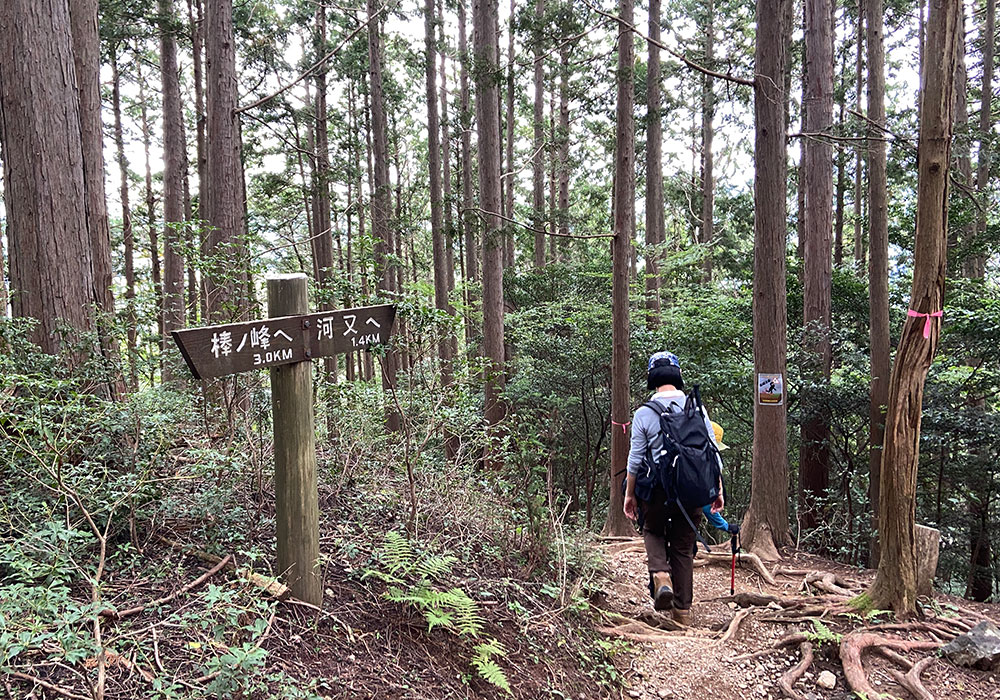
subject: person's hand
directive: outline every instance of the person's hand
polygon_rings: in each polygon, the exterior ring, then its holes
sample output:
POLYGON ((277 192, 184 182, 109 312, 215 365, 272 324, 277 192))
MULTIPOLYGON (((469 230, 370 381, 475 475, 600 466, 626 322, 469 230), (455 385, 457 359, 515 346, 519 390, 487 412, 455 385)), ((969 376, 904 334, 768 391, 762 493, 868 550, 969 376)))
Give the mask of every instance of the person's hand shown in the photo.
POLYGON ((637 503, 636 497, 633 495, 626 495, 624 500, 623 511, 627 518, 634 521, 638 520, 637 503))
POLYGON ((721 493, 711 504, 711 513, 717 513, 721 512, 724 508, 724 498, 721 493))
POLYGON ((728 531, 731 535, 735 536, 739 534, 740 530, 740 526, 736 523, 729 523, 728 527, 728 531))

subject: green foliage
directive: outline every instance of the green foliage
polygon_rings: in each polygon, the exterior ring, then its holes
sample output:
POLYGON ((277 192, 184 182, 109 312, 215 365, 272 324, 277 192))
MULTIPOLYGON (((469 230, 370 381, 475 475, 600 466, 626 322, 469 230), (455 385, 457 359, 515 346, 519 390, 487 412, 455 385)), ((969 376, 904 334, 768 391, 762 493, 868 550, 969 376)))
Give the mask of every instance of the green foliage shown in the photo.
MULTIPOLYGON (((447 629, 460 638, 481 638, 485 624, 477 603, 460 587, 445 588, 438 584, 451 575, 455 557, 434 555, 416 550, 404 536, 394 531, 388 531, 385 535, 379 558, 382 567, 366 569, 362 578, 375 578, 389 585, 383 596, 389 601, 414 607, 424 615, 430 633, 437 627, 447 629)), ((510 693, 511 689, 507 677, 494 659, 506 657, 507 651, 495 638, 487 637, 473 647, 470 662, 484 680, 510 693)))
POLYGON ((821 646, 824 644, 839 645, 844 635, 832 632, 824 623, 815 618, 811 620, 813 625, 813 630, 806 633, 808 640, 821 646))

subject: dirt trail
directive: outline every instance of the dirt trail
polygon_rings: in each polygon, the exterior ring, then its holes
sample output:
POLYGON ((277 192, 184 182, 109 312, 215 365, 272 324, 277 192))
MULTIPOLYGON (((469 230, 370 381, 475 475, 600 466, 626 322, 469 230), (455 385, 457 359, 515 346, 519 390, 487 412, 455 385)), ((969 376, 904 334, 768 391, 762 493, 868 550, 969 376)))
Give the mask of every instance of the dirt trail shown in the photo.
MULTIPOLYGON (((763 650, 792 631, 802 631, 816 636, 817 629, 809 620, 793 624, 765 621, 780 610, 777 606, 749 608, 733 638, 725 642, 711 636, 720 637, 740 610, 735 603, 718 600, 729 595, 730 567, 711 565, 695 568, 695 599, 692 612, 692 632, 703 638, 666 637, 644 642, 633 636, 637 651, 628 674, 630 683, 624 697, 641 699, 680 698, 723 700, 771 700, 786 697, 777 683, 783 674, 801 660, 796 646, 748 660, 734 662, 734 657, 763 650)), ((627 617, 650 620, 645 557, 638 538, 633 548, 625 544, 608 547, 613 552, 608 558, 614 583, 608 590, 607 608, 627 617)), ((1000 673, 989 673, 960 668, 936 657, 920 677, 935 700, 1000 700, 1000 673)), ((848 700, 854 697, 847 686, 836 642, 815 640, 815 660, 792 689, 804 700, 848 700), (823 671, 833 672, 837 682, 833 690, 820 687, 816 682, 823 671)), ((803 576, 776 576, 776 585, 769 585, 761 576, 741 567, 736 575, 736 592, 792 597, 799 594, 803 576)), ((799 553, 786 558, 780 565, 795 569, 831 571, 862 589, 875 572, 858 571, 821 558, 799 553)), ((890 672, 899 667, 870 651, 862 658, 869 680, 877 691, 908 700, 914 696, 897 684, 890 672)), ((1000 620, 1000 606, 975 605, 961 600, 961 604, 995 620, 1000 620)), ((859 623, 842 618, 826 620, 834 633, 847 633, 859 623)), ((944 605, 958 600, 941 595, 936 598, 944 605)), ((915 652, 906 655, 911 662, 920 659, 924 654, 915 652)))

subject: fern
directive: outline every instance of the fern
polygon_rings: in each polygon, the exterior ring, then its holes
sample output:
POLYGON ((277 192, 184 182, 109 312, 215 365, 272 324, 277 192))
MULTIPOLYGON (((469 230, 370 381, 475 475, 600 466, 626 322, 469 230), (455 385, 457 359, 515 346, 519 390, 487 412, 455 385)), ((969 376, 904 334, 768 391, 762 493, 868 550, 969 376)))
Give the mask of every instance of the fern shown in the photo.
POLYGON ((452 556, 427 556, 416 562, 414 566, 416 573, 422 578, 430 580, 438 580, 449 574, 457 559, 452 556))
MULTIPOLYGON (((485 626, 478 604, 465 591, 458 587, 442 590, 434 585, 450 574, 457 559, 451 556, 431 555, 416 551, 405 537, 397 532, 387 532, 379 558, 385 569, 366 569, 361 578, 376 578, 389 586, 383 595, 386 600, 416 608, 423 616, 428 625, 428 633, 438 626, 444 628, 461 638, 480 638, 485 626)), ((471 664, 481 678, 513 696, 509 681, 495 659, 506 657, 507 651, 496 638, 487 638, 474 647, 471 664)))
POLYGON ((405 571, 413 566, 416 558, 410 543, 399 533, 394 531, 390 531, 385 534, 382 554, 382 558, 391 573, 396 573, 401 570, 405 571))
POLYGON ((513 695, 508 679, 493 657, 506 655, 506 651, 500 643, 493 638, 488 641, 480 644, 475 647, 471 663, 481 677, 491 684, 513 695))
POLYGON ((817 619, 812 619, 814 631, 806 635, 809 641, 822 645, 824 643, 840 644, 843 635, 832 632, 824 623, 817 619))

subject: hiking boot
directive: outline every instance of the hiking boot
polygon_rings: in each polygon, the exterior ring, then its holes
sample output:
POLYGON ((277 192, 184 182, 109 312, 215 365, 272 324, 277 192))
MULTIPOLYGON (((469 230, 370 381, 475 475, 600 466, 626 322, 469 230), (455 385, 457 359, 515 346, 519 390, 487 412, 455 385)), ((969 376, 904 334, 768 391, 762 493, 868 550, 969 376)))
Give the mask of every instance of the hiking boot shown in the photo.
POLYGON ((653 577, 654 603, 654 609, 658 611, 668 610, 672 607, 673 597, 673 592, 668 583, 668 574, 664 572, 654 572, 653 577))
POLYGON ((691 623, 691 613, 690 609, 682 609, 674 608, 672 611, 672 619, 676 622, 685 626, 689 626, 691 623))

